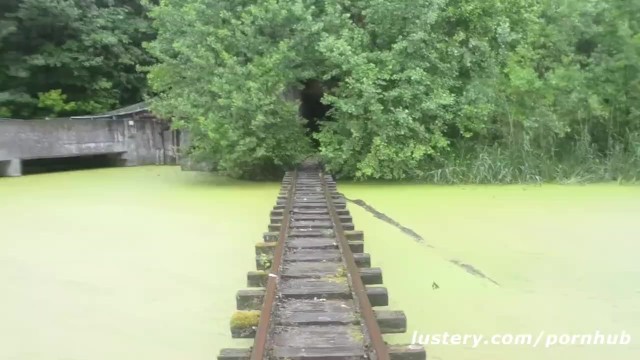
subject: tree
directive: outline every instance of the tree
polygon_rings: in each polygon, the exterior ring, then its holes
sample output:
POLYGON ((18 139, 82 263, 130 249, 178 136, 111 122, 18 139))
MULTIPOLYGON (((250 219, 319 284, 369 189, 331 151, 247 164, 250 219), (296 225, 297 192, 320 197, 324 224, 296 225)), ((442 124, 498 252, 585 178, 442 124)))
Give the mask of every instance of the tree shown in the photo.
POLYGON ((7 0, 0 5, 0 22, 3 26, 0 32, 0 69, 0 107, 3 116, 26 118, 31 117, 97 113, 140 101, 146 88, 145 75, 137 71, 137 66, 150 64, 151 58, 142 47, 142 43, 152 39, 154 34, 146 14, 147 9, 140 1, 128 0, 7 0))
MULTIPOLYGON (((473 174, 491 166, 500 182, 559 177, 570 160, 579 166, 609 163, 613 150, 640 163, 640 151, 633 139, 640 138, 637 104, 640 6, 637 2, 582 0, 555 1, 495 0, 435 0, 413 1, 387 0, 276 0, 262 1, 166 0, 152 12, 160 36, 149 48, 159 60, 150 73, 151 85, 160 95, 153 108, 194 133, 195 150, 234 176, 247 176, 259 169, 290 167, 314 151, 305 135, 303 120, 296 113, 296 104, 283 99, 282 92, 312 79, 330 84, 323 98, 331 117, 314 136, 319 140, 319 152, 331 173, 346 177, 394 179, 409 178, 430 179, 442 169, 473 174), (494 163, 482 168, 473 164, 480 154, 494 163)), ((603 166, 599 177, 614 178, 621 174, 603 166)), ((477 177, 473 181, 491 181, 491 176, 477 177)), ((453 182, 472 179, 463 175, 453 182)))

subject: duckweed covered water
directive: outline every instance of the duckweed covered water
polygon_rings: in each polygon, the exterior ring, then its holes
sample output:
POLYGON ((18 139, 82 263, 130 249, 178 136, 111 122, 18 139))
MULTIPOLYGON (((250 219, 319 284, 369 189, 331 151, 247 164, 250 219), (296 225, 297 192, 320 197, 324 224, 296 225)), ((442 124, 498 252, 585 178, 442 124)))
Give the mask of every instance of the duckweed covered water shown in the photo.
MULTIPOLYGON (((253 247, 267 227, 268 214, 276 198, 278 185, 230 181, 216 176, 184 172, 172 167, 141 167, 61 173, 0 180, 0 304, 0 359, 41 360, 47 359, 136 360, 214 359, 221 347, 244 347, 251 342, 230 340, 229 321, 235 309, 235 292, 246 285, 246 272, 255 268, 253 247)), ((637 339, 640 333, 640 262, 636 260, 640 235, 640 188, 611 185, 576 186, 440 187, 431 186, 340 184, 340 189, 350 198, 361 199, 423 237, 422 244, 351 203, 350 207, 357 228, 365 230, 365 249, 372 254, 373 265, 382 267, 392 309, 404 309, 409 319, 409 333, 386 337, 393 342, 410 342, 414 331, 426 334, 445 332, 478 334, 558 332, 582 333, 627 331, 634 338, 631 346, 554 347, 549 349, 520 346, 482 346, 474 350, 460 346, 429 346, 429 359, 554 359, 639 358, 637 339), (480 271, 499 285, 479 276, 472 270, 480 271), (441 287, 433 291, 434 281, 441 287)))
POLYGON ((355 205, 350 205, 356 226, 365 230, 365 249, 372 254, 372 265, 383 268, 384 282, 390 292, 390 308, 405 310, 409 321, 407 335, 385 336, 392 342, 410 342, 415 331, 421 334, 455 333, 462 334, 533 334, 534 341, 540 332, 562 334, 619 333, 624 330, 632 336, 632 344, 625 346, 556 346, 551 348, 524 346, 481 346, 475 349, 459 346, 431 345, 428 349, 430 359, 474 360, 479 359, 634 359, 640 357, 640 262, 637 257, 640 246, 640 188, 613 185, 565 186, 470 186, 446 187, 411 185, 340 185, 341 191, 350 199, 364 199, 367 203, 423 237, 426 244, 421 244, 394 227, 384 223, 355 205), (497 285, 473 272, 470 267, 497 281, 497 285), (439 284, 439 289, 433 291, 432 282, 439 284))
POLYGON ((141 360, 214 360, 220 348, 239 344, 231 340, 229 322, 235 308, 235 292, 246 286, 246 272, 255 268, 252 248, 264 233, 279 185, 230 181, 210 175, 183 172, 174 167, 140 167, 73 172, 0 179, 0 304, 0 359, 7 360, 141 360))

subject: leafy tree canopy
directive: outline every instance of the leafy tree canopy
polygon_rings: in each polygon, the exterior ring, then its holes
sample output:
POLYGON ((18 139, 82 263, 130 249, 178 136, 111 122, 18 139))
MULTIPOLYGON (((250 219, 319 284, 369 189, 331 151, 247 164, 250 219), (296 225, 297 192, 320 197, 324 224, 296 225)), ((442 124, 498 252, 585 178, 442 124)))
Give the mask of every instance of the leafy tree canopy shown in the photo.
POLYGON ((311 78, 333 83, 322 100, 332 107, 330 119, 317 135, 320 153, 332 173, 359 178, 427 178, 436 164, 452 166, 461 159, 462 147, 497 146, 556 158, 559 147, 575 147, 579 139, 587 139, 587 148, 595 147, 604 155, 614 142, 632 152, 635 148, 628 135, 639 131, 640 61, 640 1, 554 0, 419 0, 271 0, 265 1, 163 0, 153 13, 160 35, 149 49, 161 60, 150 73, 151 85, 162 95, 154 105, 159 112, 178 119, 194 134, 195 151, 215 162, 221 169, 239 176, 273 165, 286 168, 312 152, 294 101, 286 101, 282 92, 311 78))
POLYGON ((21 118, 96 113, 140 101, 146 86, 145 75, 136 70, 137 65, 150 65, 151 58, 142 47, 142 42, 153 39, 154 33, 146 14, 146 7, 138 0, 3 0, 0 4, 0 116, 21 118))

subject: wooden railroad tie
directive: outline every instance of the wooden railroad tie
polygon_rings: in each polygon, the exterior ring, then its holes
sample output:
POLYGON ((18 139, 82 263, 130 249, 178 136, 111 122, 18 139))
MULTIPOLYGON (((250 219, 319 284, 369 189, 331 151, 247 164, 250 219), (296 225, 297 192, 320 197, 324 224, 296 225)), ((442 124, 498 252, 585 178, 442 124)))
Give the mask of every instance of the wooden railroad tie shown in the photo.
POLYGON ((389 345, 382 339, 382 334, 403 333, 407 331, 407 319, 403 311, 374 310, 373 307, 388 306, 388 292, 382 285, 382 270, 371 266, 371 256, 364 252, 364 237, 362 231, 356 231, 344 198, 337 193, 335 181, 329 175, 325 175, 317 164, 307 162, 299 170, 285 174, 276 204, 270 214, 269 231, 263 235, 263 241, 255 245, 256 269, 247 274, 247 287, 236 294, 237 311, 231 318, 231 334, 233 338, 254 338, 254 347, 243 349, 221 349, 217 360, 278 359, 363 359, 426 360, 426 351, 420 345, 389 345))

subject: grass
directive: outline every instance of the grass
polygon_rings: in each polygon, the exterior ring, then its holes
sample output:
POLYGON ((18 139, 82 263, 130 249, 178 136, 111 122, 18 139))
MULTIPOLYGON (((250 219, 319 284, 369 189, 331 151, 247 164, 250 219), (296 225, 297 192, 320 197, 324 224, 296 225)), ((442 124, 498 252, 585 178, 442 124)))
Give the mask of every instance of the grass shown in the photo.
POLYGON ((603 182, 636 183, 640 182, 640 136, 630 135, 628 139, 612 146, 604 153, 597 150, 586 136, 561 151, 555 149, 551 151, 536 150, 524 144, 507 146, 495 145, 478 147, 455 144, 455 155, 430 164, 430 168, 426 169, 423 181, 439 184, 537 184, 542 183, 579 184, 603 182))

